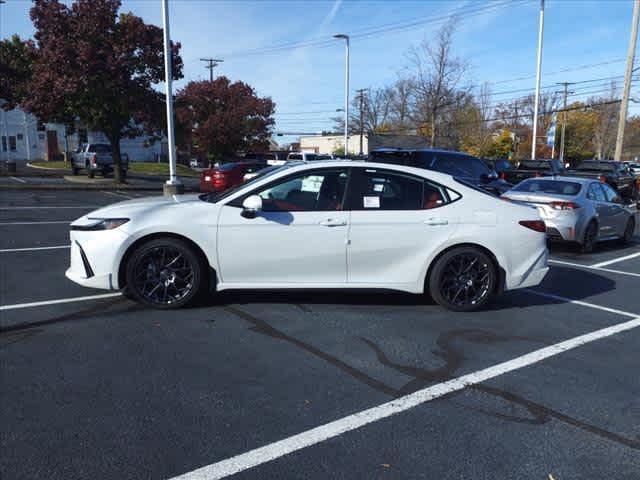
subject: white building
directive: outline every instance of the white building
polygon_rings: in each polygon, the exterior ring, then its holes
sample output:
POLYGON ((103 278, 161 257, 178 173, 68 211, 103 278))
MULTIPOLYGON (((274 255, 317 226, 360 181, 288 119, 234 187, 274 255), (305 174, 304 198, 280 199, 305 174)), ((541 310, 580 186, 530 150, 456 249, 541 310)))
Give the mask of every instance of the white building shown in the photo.
MULTIPOLYGON (((62 152, 75 150, 81 143, 109 143, 105 135, 99 132, 89 131, 78 122, 75 126, 75 132, 65 139, 65 126, 60 124, 39 122, 35 116, 27 113, 20 109, 5 111, 0 107, 0 160, 28 161, 33 160, 50 160, 61 159, 62 152)), ((121 151, 127 154, 132 161, 155 161, 159 155, 167 154, 166 140, 152 142, 148 137, 141 136, 132 139, 126 138, 121 139, 121 151)))
MULTIPOLYGON (((425 137, 413 135, 375 134, 366 134, 362 136, 362 150, 363 154, 367 154, 372 150, 379 148, 428 148, 428 139, 425 137)), ((306 136, 300 138, 300 150, 322 154, 331 154, 339 150, 344 150, 344 135, 324 135, 322 136, 306 136)), ((348 154, 360 154, 360 135, 350 135, 348 138, 348 154)))

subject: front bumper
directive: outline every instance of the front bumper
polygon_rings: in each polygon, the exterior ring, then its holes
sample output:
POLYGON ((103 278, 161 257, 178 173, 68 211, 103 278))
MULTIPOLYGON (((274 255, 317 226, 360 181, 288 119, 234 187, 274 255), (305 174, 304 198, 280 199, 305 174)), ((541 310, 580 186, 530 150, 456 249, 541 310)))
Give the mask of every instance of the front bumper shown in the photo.
POLYGON ((74 282, 86 287, 113 290, 119 289, 118 280, 119 263, 128 242, 129 236, 119 229, 104 231, 71 231, 70 236, 71 241, 70 260, 70 266, 65 273, 66 277, 74 282))

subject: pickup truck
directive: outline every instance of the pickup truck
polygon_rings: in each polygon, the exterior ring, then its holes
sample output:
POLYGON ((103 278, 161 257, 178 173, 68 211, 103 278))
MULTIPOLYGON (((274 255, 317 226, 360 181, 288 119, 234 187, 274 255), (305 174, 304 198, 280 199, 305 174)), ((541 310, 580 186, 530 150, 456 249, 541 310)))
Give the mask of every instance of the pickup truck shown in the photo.
MULTIPOLYGON (((104 176, 114 171, 114 161, 112 157, 111 147, 109 144, 95 143, 91 144, 84 144, 78 147, 71 157, 71 171, 73 175, 77 175, 80 170, 85 169, 89 178, 93 178, 96 172, 100 172, 104 176)), ((126 178, 126 173, 128 169, 128 163, 129 159, 127 154, 121 154, 122 181, 126 178)))
POLYGON ((517 167, 505 168, 507 166, 500 163, 495 166, 503 168, 495 168, 501 178, 515 185, 526 179, 535 177, 546 176, 564 175, 565 169, 560 160, 523 160, 517 167))
POLYGON ((615 161, 608 161, 588 160, 583 162, 575 169, 567 171, 564 175, 585 178, 591 178, 598 179, 602 182, 608 184, 616 190, 623 198, 628 199, 638 200, 640 196, 639 187, 633 174, 629 171, 628 167, 621 162, 615 161))

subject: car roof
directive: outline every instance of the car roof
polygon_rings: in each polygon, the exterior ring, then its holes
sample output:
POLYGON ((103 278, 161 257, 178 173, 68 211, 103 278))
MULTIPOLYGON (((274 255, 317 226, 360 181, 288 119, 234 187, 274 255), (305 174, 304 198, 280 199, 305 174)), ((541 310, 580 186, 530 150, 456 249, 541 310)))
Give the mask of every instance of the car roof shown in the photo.
POLYGON ((286 172, 291 172, 300 170, 333 167, 359 167, 367 169, 381 169, 390 170, 412 174, 437 181, 449 180, 453 178, 451 175, 427 169, 379 162, 373 162, 361 160, 337 159, 329 160, 317 160, 309 162, 301 161, 296 161, 294 165, 290 165, 295 162, 286 162, 289 167, 286 172))
POLYGON ((372 150, 371 153, 437 153, 450 154, 464 156, 469 156, 473 157, 473 155, 463 152, 456 151, 443 149, 429 148, 398 148, 386 147, 372 150))

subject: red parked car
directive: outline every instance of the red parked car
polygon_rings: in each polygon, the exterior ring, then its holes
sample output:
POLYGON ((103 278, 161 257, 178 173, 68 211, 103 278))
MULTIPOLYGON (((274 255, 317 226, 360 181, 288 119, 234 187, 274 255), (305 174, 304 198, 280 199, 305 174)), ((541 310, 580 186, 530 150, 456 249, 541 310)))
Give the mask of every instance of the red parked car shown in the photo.
POLYGON ((200 182, 200 192, 220 192, 237 185, 243 183, 245 174, 249 174, 259 171, 268 165, 264 162, 235 162, 225 163, 217 167, 205 170, 201 173, 200 182))

